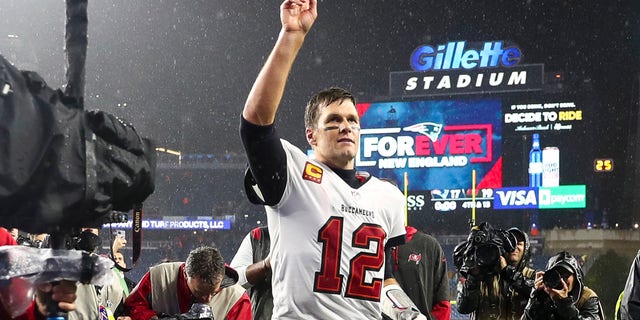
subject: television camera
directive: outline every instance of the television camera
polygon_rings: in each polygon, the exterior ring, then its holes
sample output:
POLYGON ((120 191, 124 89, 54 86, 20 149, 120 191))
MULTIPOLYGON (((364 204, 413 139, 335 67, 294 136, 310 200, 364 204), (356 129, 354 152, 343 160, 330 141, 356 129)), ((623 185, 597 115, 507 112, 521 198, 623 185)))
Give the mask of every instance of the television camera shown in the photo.
MULTIPOLYGON (((16 69, 15 65, 0 55, 0 117, 0 210, 0 217, 4 227, 15 228, 33 234, 48 233, 51 247, 55 250, 46 265, 50 267, 49 273, 64 274, 74 263, 57 263, 68 257, 62 251, 78 246, 78 241, 70 237, 79 235, 81 228, 100 228, 105 223, 122 222, 121 213, 134 209, 140 212, 141 204, 154 190, 156 160, 155 147, 151 141, 141 137, 131 125, 108 113, 101 111, 85 111, 84 106, 84 91, 87 38, 87 0, 66 0, 67 14, 65 42, 67 83, 64 90, 50 88, 38 73, 16 69)), ((79 264, 89 266, 81 272, 91 274, 110 269, 110 265, 98 264, 84 255, 74 256, 70 259, 90 262, 79 264)), ((16 267, 19 259, 0 259, 9 271, 16 267)), ((53 302, 48 308, 50 317, 57 319, 57 305, 53 302)), ((38 269, 32 277, 51 281, 38 269)), ((5 258, 21 249, 9 248, 5 258)), ((92 277, 84 277, 81 282, 90 284, 92 277)), ((17 274, 16 279, 8 275, 5 280, 18 280, 21 276, 17 274)))
POLYGON ((469 273, 475 276, 484 275, 494 275, 500 272, 500 256, 507 258, 505 255, 514 251, 518 242, 514 235, 504 230, 498 229, 494 229, 488 222, 484 222, 477 226, 473 227, 467 239, 456 246, 453 253, 454 263, 456 267, 462 276, 466 277, 469 273))

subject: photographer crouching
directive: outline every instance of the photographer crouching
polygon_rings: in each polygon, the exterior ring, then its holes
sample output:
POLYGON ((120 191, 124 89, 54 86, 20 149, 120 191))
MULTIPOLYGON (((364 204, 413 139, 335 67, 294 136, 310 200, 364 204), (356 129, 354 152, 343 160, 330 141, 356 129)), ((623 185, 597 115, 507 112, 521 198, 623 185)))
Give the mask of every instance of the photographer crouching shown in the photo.
POLYGON ((564 251, 556 254, 548 260, 545 270, 536 272, 534 288, 522 319, 529 320, 585 319, 596 320, 604 319, 602 308, 599 298, 594 291, 583 284, 584 278, 584 273, 577 260, 569 252, 564 251))
POLYGON ((455 265, 461 278, 457 294, 457 307, 459 312, 463 314, 471 314, 471 319, 520 319, 523 313, 533 286, 535 271, 528 267, 530 260, 530 244, 527 234, 517 228, 511 228, 507 230, 494 229, 489 223, 484 222, 477 226, 473 227, 467 240, 457 245, 453 255, 455 265))

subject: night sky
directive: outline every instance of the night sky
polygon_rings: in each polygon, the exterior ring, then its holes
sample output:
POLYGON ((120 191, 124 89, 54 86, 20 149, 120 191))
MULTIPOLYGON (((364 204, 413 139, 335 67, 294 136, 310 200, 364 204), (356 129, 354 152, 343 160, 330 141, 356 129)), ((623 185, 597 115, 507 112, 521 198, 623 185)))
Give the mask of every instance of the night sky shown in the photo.
MULTIPOLYGON (((517 44, 524 54, 523 63, 544 63, 546 72, 563 71, 568 90, 590 87, 597 102, 599 122, 592 124, 594 129, 611 133, 606 141, 598 144, 603 152, 623 159, 636 155, 626 147, 636 135, 640 44, 640 3, 634 0, 577 2, 571 1, 456 1, 355 0, 351 1, 320 1, 318 17, 293 68, 277 122, 281 134, 300 147, 304 147, 303 109, 308 97, 317 90, 334 85, 349 88, 363 101, 387 97, 389 71, 410 71, 409 56, 416 47, 426 44, 433 45, 462 40, 473 42, 503 40, 517 44)), ((188 153, 219 153, 242 150, 237 131, 240 113, 252 83, 279 33, 279 1, 161 0, 89 1, 89 44, 86 74, 86 108, 107 110, 132 123, 143 135, 153 138, 158 145, 188 153)), ((36 70, 53 88, 64 84, 64 54, 63 47, 65 3, 60 0, 3 0, 0 6, 0 52, 21 67, 36 70), (19 40, 6 38, 7 34, 17 35, 19 40)), ((626 175, 632 177, 635 173, 629 170, 626 175)), ((589 138, 581 143, 594 143, 589 138)))

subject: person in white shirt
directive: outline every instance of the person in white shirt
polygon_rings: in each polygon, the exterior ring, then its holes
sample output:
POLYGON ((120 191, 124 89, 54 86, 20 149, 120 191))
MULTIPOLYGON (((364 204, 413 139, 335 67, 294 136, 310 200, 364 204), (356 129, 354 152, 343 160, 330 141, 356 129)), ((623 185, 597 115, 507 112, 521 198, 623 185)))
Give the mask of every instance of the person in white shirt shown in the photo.
POLYGON ((280 139, 276 132, 274 123, 290 70, 307 34, 317 17, 317 0, 286 0, 280 5, 281 30, 277 41, 255 82, 245 104, 240 125, 241 136, 249 161, 249 169, 245 181, 251 201, 265 205, 271 242, 269 263, 263 266, 272 270, 273 319, 382 319, 380 298, 386 296, 385 291, 400 289, 389 270, 385 269, 385 251, 391 247, 405 243, 404 215, 404 197, 397 188, 365 173, 356 171, 354 160, 359 147, 360 133, 360 122, 353 95, 349 91, 339 88, 330 88, 319 92, 311 97, 305 111, 305 135, 314 152, 313 159, 287 141, 280 139))

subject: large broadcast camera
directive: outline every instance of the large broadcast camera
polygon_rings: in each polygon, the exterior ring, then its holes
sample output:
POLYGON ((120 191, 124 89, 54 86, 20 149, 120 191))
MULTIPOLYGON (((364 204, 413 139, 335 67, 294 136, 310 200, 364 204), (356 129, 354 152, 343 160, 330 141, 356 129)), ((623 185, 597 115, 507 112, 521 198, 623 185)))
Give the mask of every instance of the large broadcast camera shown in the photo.
MULTIPOLYGON (((12 258, 27 247, 8 248, 0 256, 0 302, 5 303, 13 298, 1 295, 2 291, 12 287, 8 283, 22 281, 26 275, 34 281, 54 281, 47 274, 88 283, 96 284, 94 276, 102 272, 109 274, 114 261, 99 263, 100 257, 76 250, 65 250, 92 244, 89 240, 78 244, 78 235, 81 228, 99 228, 106 223, 127 221, 120 213, 133 209, 140 219, 142 202, 154 191, 156 160, 155 147, 151 141, 140 136, 133 126, 104 111, 85 111, 84 104, 85 66, 87 47, 87 0, 66 0, 67 15, 65 40, 67 84, 64 89, 52 89, 36 72, 20 70, 0 53, 0 220, 3 226, 34 234, 50 233, 51 257, 45 262, 35 264, 40 266, 45 265, 47 269, 24 274, 16 273, 25 259, 12 258), (79 272, 82 276, 78 279, 66 273, 73 272, 77 276, 77 265, 82 267, 79 272)), ((50 319, 67 318, 51 299, 47 307, 50 319)), ((34 260, 42 254, 38 251, 25 254, 34 260)))
MULTIPOLYGON (((15 61, 6 60, 0 47, 0 173, 0 218, 4 227, 14 227, 29 233, 50 233, 54 239, 77 232, 80 228, 88 227, 100 228, 104 223, 123 222, 113 212, 126 212, 141 204, 154 190, 156 160, 155 147, 151 141, 140 136, 133 126, 110 114, 102 111, 85 111, 84 104, 85 67, 88 38, 87 0, 66 0, 67 18, 65 29, 66 74, 67 82, 64 89, 52 89, 37 72, 20 70, 14 65, 15 61)), ((61 241, 54 241, 55 246, 61 241)))
POLYGON ((64 233, 84 227, 101 227, 104 223, 121 222, 122 218, 116 213, 130 211, 135 204, 141 203, 153 192, 156 161, 155 149, 150 140, 142 138, 131 125, 106 112, 83 110, 81 100, 68 97, 60 90, 53 90, 36 72, 20 71, 0 54, 0 112, 6 116, 0 117, 0 217, 4 227, 14 227, 29 233, 64 233))
POLYGON ((466 278, 469 273, 475 276, 481 275, 488 276, 494 275, 500 272, 500 256, 504 257, 515 250, 518 241, 512 233, 499 229, 494 229, 488 222, 484 222, 477 226, 473 227, 467 239, 456 246, 453 253, 454 263, 460 274, 466 278))

